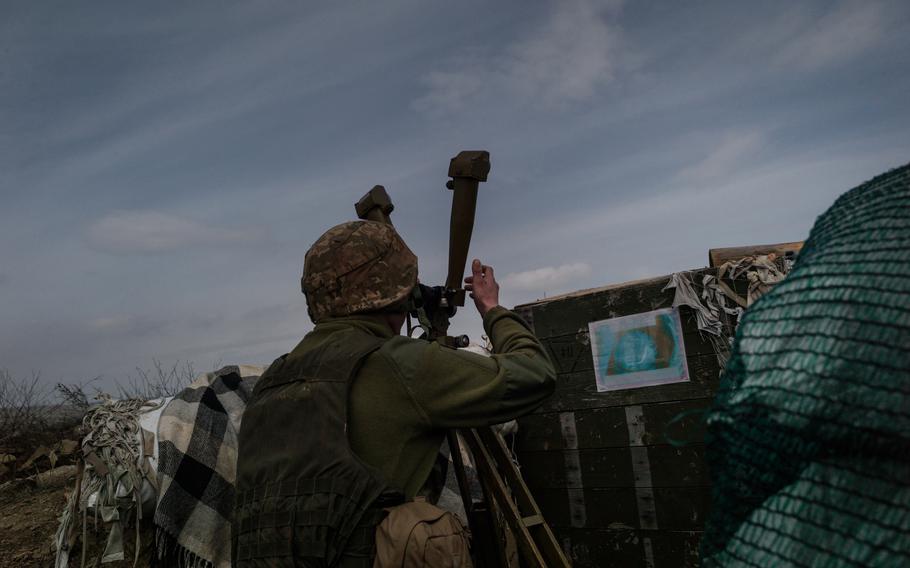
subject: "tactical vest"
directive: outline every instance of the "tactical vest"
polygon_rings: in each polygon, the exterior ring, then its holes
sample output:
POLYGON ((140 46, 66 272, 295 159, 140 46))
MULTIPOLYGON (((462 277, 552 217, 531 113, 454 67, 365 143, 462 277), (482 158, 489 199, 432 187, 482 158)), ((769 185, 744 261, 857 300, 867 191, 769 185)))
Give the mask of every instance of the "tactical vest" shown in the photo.
POLYGON ((375 528, 386 515, 382 508, 403 502, 403 495, 389 486, 377 470, 361 461, 350 448, 347 436, 348 397, 352 380, 365 358, 386 341, 357 330, 337 332, 320 348, 280 358, 274 362, 258 381, 252 398, 244 414, 239 439, 235 512, 233 536, 235 567, 295 566, 368 568, 372 566, 375 528))

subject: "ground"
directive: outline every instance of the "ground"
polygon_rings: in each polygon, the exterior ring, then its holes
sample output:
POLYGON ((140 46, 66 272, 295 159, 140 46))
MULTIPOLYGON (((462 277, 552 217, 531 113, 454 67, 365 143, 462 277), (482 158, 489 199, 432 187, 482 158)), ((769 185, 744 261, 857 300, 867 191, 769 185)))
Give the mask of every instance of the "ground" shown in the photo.
POLYGON ((13 567, 53 566, 55 554, 53 539, 58 526, 58 517, 65 507, 68 492, 75 488, 74 480, 56 484, 52 487, 40 487, 36 481, 36 475, 52 470, 56 467, 67 466, 71 469, 78 456, 78 441, 81 437, 78 414, 57 411, 51 419, 37 419, 26 423, 4 422, 6 437, 0 437, 0 523, 0 568, 13 567))
POLYGON ((27 482, 14 482, 0 490, 0 568, 34 566, 53 566, 55 553, 53 543, 53 538, 58 526, 58 516, 66 504, 66 491, 70 488, 56 488, 40 489, 27 482))

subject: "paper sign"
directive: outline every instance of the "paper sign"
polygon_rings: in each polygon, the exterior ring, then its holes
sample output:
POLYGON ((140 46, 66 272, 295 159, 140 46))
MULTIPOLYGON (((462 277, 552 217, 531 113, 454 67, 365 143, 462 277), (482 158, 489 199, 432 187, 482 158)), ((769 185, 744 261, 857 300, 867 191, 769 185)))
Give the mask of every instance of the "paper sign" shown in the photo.
POLYGON ((588 323, 598 392, 618 390, 688 381, 689 379, 679 313, 675 307, 588 323))

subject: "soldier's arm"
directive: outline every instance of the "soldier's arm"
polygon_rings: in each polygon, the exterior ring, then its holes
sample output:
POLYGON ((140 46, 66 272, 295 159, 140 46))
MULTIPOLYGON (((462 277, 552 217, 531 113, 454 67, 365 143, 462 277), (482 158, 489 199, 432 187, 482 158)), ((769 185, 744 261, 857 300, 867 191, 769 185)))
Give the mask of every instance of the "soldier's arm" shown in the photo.
POLYGON ((430 426, 434 428, 475 427, 504 422, 528 413, 538 407, 555 389, 555 371, 540 342, 516 314, 500 306, 489 310, 484 317, 484 327, 493 344, 494 354, 490 357, 448 348, 435 343, 426 343, 402 338, 391 341, 384 350, 400 373, 417 406, 430 426))
POLYGON ((465 289, 470 292, 493 345, 493 357, 486 357, 469 352, 450 349, 435 343, 427 344, 404 339, 389 341, 386 352, 429 426, 433 428, 474 427, 504 422, 533 411, 555 390, 555 371, 540 341, 516 314, 499 306, 499 287, 492 268, 475 259, 471 266, 472 274, 465 279, 465 289))

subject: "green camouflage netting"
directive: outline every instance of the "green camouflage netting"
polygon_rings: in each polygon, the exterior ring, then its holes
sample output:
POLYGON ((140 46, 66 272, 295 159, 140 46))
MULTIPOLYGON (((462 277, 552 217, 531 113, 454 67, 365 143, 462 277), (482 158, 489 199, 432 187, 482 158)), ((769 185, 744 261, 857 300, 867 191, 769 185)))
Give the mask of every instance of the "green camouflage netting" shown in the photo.
POLYGON ((910 169, 910 164, 878 177, 846 193, 818 220, 790 276, 745 312, 715 403, 708 416, 708 456, 713 484, 712 510, 702 545, 703 566, 910 566, 910 169))

